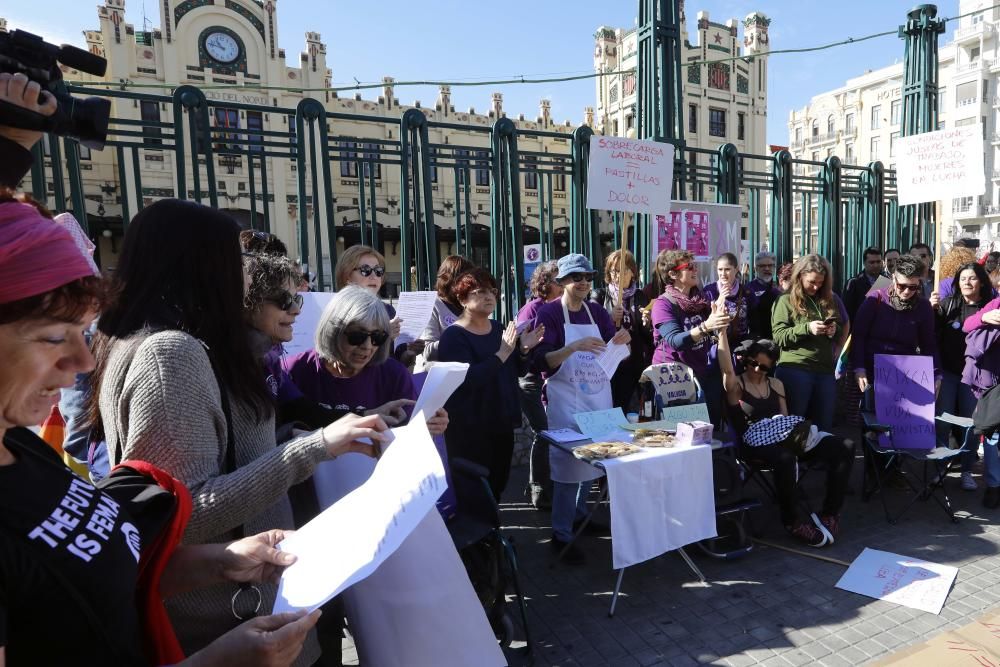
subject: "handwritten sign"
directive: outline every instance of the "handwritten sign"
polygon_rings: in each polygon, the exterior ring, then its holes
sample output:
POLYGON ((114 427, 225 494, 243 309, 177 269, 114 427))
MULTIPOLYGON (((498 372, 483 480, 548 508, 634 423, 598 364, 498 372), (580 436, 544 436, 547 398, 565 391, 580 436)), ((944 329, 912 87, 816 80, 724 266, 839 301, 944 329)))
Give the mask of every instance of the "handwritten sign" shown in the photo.
POLYGON ((987 190, 984 165, 983 128, 981 124, 974 124, 899 138, 897 172, 898 201, 900 205, 905 205, 946 200, 954 198, 982 195, 987 190))
POLYGON ((694 421, 711 422, 708 412, 706 403, 694 403, 696 404, 683 405, 664 408, 660 422, 665 424, 664 428, 669 430, 676 429, 678 423, 689 423, 694 421))
POLYGON ((627 211, 639 213, 660 214, 670 211, 670 194, 672 183, 674 149, 671 144, 596 135, 591 138, 588 174, 587 207, 593 209, 627 211))
POLYGON ((592 439, 597 440, 610 436, 628 438, 627 434, 621 432, 624 425, 629 424, 620 407, 611 409, 580 413, 574 415, 575 420, 584 435, 592 439))
POLYGON ((283 571, 273 613, 303 609, 312 611, 345 589, 368 576, 398 548, 434 506, 447 484, 443 465, 423 419, 407 426, 393 429, 394 441, 388 448, 368 480, 279 544, 279 548, 297 555, 298 561, 283 571))
POLYGON ((696 387, 691 369, 687 365, 677 362, 666 362, 651 366, 643 371, 643 378, 652 382, 657 393, 665 404, 676 401, 689 400, 696 395, 696 387))
POLYGON ((892 442, 897 448, 933 449, 935 445, 935 401, 933 360, 930 356, 908 355, 889 355, 875 354, 875 378, 874 382, 876 415, 879 422, 892 427, 892 442))
POLYGON ((958 665, 973 667, 984 667, 1000 665, 1000 615, 996 611, 992 611, 973 622, 953 630, 936 635, 924 643, 904 649, 888 657, 871 664, 879 666, 898 665, 910 667, 958 665))
POLYGON ((872 549, 866 548, 855 560, 837 583, 835 587, 855 593, 936 614, 940 612, 958 572, 957 568, 872 549))

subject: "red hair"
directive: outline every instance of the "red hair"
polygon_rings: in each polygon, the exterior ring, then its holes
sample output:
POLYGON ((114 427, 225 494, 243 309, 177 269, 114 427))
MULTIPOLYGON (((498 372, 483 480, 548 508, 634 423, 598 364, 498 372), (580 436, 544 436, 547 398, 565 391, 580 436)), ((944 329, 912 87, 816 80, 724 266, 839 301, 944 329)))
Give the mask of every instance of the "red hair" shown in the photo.
POLYGON ((454 280, 451 289, 451 295, 455 302, 460 304, 467 300, 469 294, 476 289, 481 289, 496 288, 497 284, 491 273, 485 269, 477 267, 461 274, 454 280))

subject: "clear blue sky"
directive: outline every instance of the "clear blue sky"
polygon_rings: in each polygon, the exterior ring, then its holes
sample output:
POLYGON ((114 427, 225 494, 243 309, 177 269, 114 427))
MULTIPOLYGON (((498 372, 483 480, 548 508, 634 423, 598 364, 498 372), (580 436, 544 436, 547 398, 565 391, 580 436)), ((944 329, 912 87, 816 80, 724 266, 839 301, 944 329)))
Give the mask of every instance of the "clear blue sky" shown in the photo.
MULTIPOLYGON (((509 0, 499 3, 464 0, 435 0, 420 4, 400 0, 338 1, 279 0, 279 41, 293 63, 303 48, 305 31, 319 31, 328 47, 328 63, 335 83, 374 82, 389 74, 399 81, 411 79, 455 80, 592 72, 593 31, 600 25, 627 27, 634 25, 637 1, 557 0, 509 0)), ((771 18, 771 49, 808 47, 897 28, 914 0, 843 0, 833 3, 809 0, 686 0, 688 28, 696 36, 696 14, 704 9, 715 23, 742 17, 757 9, 771 18)), ((893 35, 812 54, 777 54, 770 59, 768 143, 786 144, 788 111, 803 107, 812 95, 840 86, 849 78, 903 59, 903 42, 893 35)), ((456 108, 488 109, 493 90, 504 92, 504 109, 510 115, 537 116, 540 98, 551 99, 553 118, 580 124, 585 106, 595 105, 594 80, 559 83, 452 88, 452 99, 456 108)), ((38 2, 6 2, 0 11, 12 28, 25 28, 54 40, 83 45, 81 30, 98 26, 94 0, 44 0, 38 2)), ((140 28, 144 9, 154 25, 159 27, 158 0, 126 0, 127 19, 140 28)), ((432 87, 396 88, 401 103, 433 104, 438 92, 432 87)), ((940 16, 958 15, 958 0, 939 3, 940 16)), ((941 44, 951 39, 955 26, 950 24, 941 44)), ((378 93, 370 90, 362 95, 373 99, 378 93)))

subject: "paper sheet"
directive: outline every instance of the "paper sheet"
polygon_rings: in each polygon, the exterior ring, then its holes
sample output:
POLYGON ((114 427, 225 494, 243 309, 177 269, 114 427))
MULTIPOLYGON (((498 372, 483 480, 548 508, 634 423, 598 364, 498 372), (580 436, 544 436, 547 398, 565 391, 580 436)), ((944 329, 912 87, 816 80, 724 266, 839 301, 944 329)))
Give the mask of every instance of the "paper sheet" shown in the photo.
POLYGON ((396 550, 430 510, 447 485, 443 466, 424 422, 419 420, 407 426, 393 429, 395 440, 382 457, 367 481, 279 544, 280 549, 296 554, 298 561, 283 572, 273 613, 303 609, 312 611, 342 591, 371 574, 396 550))
POLYGON ((540 431, 542 435, 555 442, 562 443, 567 443, 576 442, 587 439, 586 436, 579 432, 569 428, 564 428, 560 429, 551 429, 540 431))
POLYGON ((604 352, 597 356, 596 360, 609 379, 612 378, 620 363, 630 355, 628 345, 613 343, 609 343, 605 348, 604 352))
POLYGON ((837 583, 835 587, 870 597, 937 614, 941 611, 958 571, 955 567, 907 557, 892 553, 866 548, 855 560, 837 583))
POLYGON ((399 345, 415 341, 420 338, 430 321, 438 294, 434 291, 400 292, 396 307, 396 316, 402 320, 400 335, 396 338, 395 345, 399 345))
POLYGON ((431 418, 437 410, 444 407, 446 402, 455 390, 463 383, 469 367, 468 363, 454 362, 435 362, 427 372, 419 395, 413 409, 412 414, 423 412, 426 417, 431 418))
POLYGON ((587 437, 597 441, 610 437, 625 440, 631 440, 631 435, 622 429, 628 422, 620 407, 611 409, 580 413, 573 415, 581 432, 587 437))
POLYGON ((880 275, 874 282, 870 289, 866 292, 866 296, 870 295, 875 291, 891 286, 891 280, 888 276, 880 275))
POLYGON ((335 295, 328 292, 302 292, 303 306, 293 326, 293 339, 283 345, 286 355, 290 356, 314 349, 314 337, 323 311, 335 295))

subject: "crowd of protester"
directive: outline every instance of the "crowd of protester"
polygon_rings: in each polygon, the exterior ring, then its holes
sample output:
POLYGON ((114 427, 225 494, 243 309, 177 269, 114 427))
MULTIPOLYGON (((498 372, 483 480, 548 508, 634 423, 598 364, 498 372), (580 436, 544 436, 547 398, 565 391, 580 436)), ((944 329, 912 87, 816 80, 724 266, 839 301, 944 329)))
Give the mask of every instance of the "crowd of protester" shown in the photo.
MULTIPOLYGON (((463 384, 426 423, 430 434, 444 438, 443 457, 479 463, 496 500, 507 496, 516 429, 526 422, 534 433, 527 490, 532 506, 551 510, 551 547, 572 565, 586 559, 573 534, 587 515, 591 482, 601 474, 538 436, 544 429, 575 428, 577 413, 617 407, 631 413, 641 409, 640 376, 649 365, 676 362, 691 368, 714 428, 733 435, 742 459, 773 471, 780 521, 793 538, 817 548, 834 542, 854 457, 853 442, 834 433, 838 360, 846 366, 840 394, 870 400, 876 354, 925 355, 933 360, 938 412, 970 417, 978 399, 1000 377, 998 252, 978 257, 970 243, 956 242, 932 272, 932 248, 865 249, 861 270, 846 283, 841 300, 829 261, 813 253, 781 266, 769 251, 755 254, 752 275, 731 252, 713 258, 712 281, 703 287, 694 255, 684 250, 661 251, 645 285, 633 253, 621 249, 606 256, 600 280, 591 258, 575 253, 537 265, 526 304, 509 324, 497 320, 500 277, 458 255, 445 258, 437 273, 433 314, 420 340, 398 343, 402 321, 384 297, 386 260, 375 248, 355 244, 337 258, 334 296, 320 316, 312 350, 286 355, 309 279, 273 234, 244 230, 226 213, 193 202, 166 199, 147 206, 130 221, 114 276, 103 279, 72 232, 43 207, 13 190, 30 166, 37 132, 0 129, 0 348, 8 362, 0 373, 0 503, 0 527, 0 665, 11 664, 338 664, 343 611, 336 598, 314 614, 257 615, 275 602, 277 573, 295 559, 274 549, 285 534, 320 511, 309 479, 318 464, 349 452, 374 456, 389 427, 405 423, 418 393, 413 374, 442 361, 469 364, 463 384), (45 529, 53 505, 69 503, 81 516, 87 508, 113 505, 123 528, 95 549, 78 531, 45 529), (795 498, 797 465, 822 461, 827 475, 820 513, 806 516, 795 498), (60 399, 68 429, 66 447, 78 476, 33 431, 60 399), (761 442, 758 426, 790 418, 811 427, 798 450, 781 440, 761 442), (46 621, 70 585, 74 618, 97 618, 51 636, 46 621), (595 358, 614 343, 630 350, 610 379, 595 358), (135 493, 136 479, 171 498, 166 504, 135 493)), ((21 76, 0 75, 0 98, 45 111, 36 87, 21 76)), ((987 508, 1000 506, 1000 459, 996 435, 983 442, 987 508)), ((974 449, 961 458, 961 487, 976 490, 974 449)), ((952 448, 962 436, 945 425, 937 430, 937 445, 952 448)))

